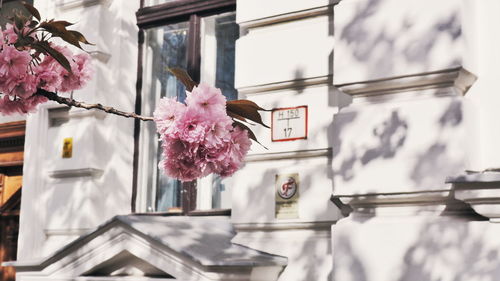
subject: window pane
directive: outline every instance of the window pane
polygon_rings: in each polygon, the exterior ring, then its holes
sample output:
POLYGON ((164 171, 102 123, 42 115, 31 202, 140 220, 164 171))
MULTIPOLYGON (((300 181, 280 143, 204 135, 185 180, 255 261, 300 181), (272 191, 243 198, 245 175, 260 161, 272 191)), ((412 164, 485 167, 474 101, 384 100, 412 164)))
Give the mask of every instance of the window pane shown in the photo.
POLYGON ((224 179, 219 176, 215 176, 212 185, 212 209, 231 209, 231 199, 232 195, 231 194, 233 182, 231 178, 226 178, 224 179))
MULTIPOLYGON (((201 81, 220 88, 228 100, 232 100, 237 99, 237 92, 234 86, 235 54, 235 43, 239 36, 239 26, 235 23, 236 17, 234 12, 207 17, 202 19, 201 81)), ((231 208, 231 190, 232 182, 231 178, 222 179, 221 177, 214 175, 201 180, 198 185, 198 200, 197 209, 210 209, 231 208)))
MULTIPOLYGON (((176 97, 182 102, 185 98, 185 87, 172 75, 167 70, 168 67, 174 67, 187 68, 187 53, 188 23, 184 22, 150 29, 146 31, 145 80, 145 97, 143 109, 144 114, 151 117, 158 101, 162 97, 176 97)), ((147 122, 144 126, 142 133, 141 139, 145 153, 143 165, 143 173, 147 173, 146 178, 143 182, 147 189, 147 211, 168 211, 180 207, 181 201, 179 197, 180 193, 180 183, 163 175, 159 170, 157 164, 161 158, 161 148, 159 144, 155 126, 153 122, 147 122)))
POLYGON ((204 18, 202 22, 202 56, 201 68, 202 66, 201 77, 202 81, 221 89, 224 95, 230 100, 237 99, 237 92, 234 86, 235 52, 235 43, 239 36, 239 26, 235 23, 236 17, 235 13, 227 13, 210 17, 204 18))

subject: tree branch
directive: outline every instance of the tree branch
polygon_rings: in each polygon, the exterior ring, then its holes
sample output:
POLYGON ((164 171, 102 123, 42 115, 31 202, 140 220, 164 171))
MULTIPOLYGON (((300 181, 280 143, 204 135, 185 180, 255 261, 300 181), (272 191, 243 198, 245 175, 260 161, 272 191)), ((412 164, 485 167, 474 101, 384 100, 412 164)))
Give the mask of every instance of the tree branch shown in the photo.
POLYGON ((153 117, 146 116, 142 116, 135 113, 131 113, 118 110, 112 107, 106 106, 99 104, 89 104, 77 101, 72 99, 59 96, 55 93, 46 91, 42 89, 38 89, 37 94, 45 97, 60 104, 64 104, 72 107, 76 107, 83 108, 88 110, 92 109, 96 109, 101 110, 108 113, 117 115, 122 116, 128 118, 133 118, 138 119, 144 121, 154 121, 153 117))

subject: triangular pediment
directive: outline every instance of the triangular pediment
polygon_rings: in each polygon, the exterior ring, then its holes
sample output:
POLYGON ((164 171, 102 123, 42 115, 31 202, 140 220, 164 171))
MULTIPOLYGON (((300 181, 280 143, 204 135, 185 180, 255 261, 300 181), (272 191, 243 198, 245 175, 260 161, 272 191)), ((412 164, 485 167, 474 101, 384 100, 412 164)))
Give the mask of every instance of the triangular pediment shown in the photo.
MULTIPOLYGON (((94 231, 77 239, 42 261, 30 263, 12 263, 19 275, 51 277, 61 280, 73 280, 77 277, 89 277, 118 278, 122 276, 128 278, 141 276, 150 280, 247 280, 255 269, 269 268, 273 272, 280 272, 286 264, 286 258, 269 254, 231 243, 235 233, 227 217, 194 218, 187 217, 135 216, 118 216, 100 226, 94 231)), ((275 280, 266 278, 260 280, 275 280)))
POLYGON ((88 271, 82 274, 84 276, 139 276, 176 279, 173 276, 155 266, 149 262, 142 259, 136 256, 127 250, 122 250, 122 251, 88 271))

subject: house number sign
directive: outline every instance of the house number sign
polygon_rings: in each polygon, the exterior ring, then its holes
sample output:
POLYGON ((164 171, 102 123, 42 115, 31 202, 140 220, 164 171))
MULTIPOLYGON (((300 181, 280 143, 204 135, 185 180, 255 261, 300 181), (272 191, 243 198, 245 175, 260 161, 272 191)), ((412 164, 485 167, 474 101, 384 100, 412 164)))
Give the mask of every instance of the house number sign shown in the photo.
POLYGON ((272 114, 271 133, 271 137, 273 142, 284 141, 290 141, 302 139, 307 139, 308 121, 308 110, 307 106, 299 106, 297 107, 279 108, 273 109, 272 114))

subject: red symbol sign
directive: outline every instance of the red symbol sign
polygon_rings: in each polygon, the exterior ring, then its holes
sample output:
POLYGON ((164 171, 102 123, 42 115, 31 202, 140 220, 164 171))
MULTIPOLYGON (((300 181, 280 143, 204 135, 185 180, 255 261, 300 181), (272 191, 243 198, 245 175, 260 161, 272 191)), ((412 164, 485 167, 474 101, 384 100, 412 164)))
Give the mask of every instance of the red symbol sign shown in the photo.
POLYGON ((278 191, 279 196, 284 199, 289 199, 295 195, 297 189, 297 185, 294 178, 292 177, 288 177, 287 181, 282 184, 280 189, 278 191))

